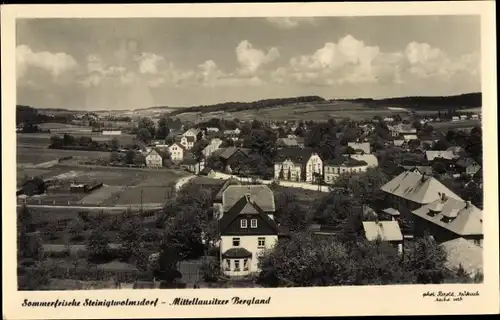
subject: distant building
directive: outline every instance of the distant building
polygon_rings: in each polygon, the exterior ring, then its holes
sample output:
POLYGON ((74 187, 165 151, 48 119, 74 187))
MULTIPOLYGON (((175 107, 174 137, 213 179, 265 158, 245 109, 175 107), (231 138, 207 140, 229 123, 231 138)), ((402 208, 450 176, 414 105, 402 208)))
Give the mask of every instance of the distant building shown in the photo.
POLYGON ((387 126, 390 132, 393 137, 397 137, 401 135, 416 135, 417 131, 412 125, 400 123, 395 125, 394 126, 390 125, 387 126))
POLYGON ((179 140, 178 142, 187 150, 191 150, 193 147, 195 142, 198 141, 195 139, 197 138, 190 135, 186 136, 182 136, 179 140))
POLYGON ((418 140, 418 136, 415 134, 403 134, 402 137, 403 135, 403 140, 406 142, 408 142, 412 140, 418 140))
POLYGON ((186 150, 181 144, 175 143, 168 147, 168 152, 170 153, 170 157, 172 161, 182 161, 184 158, 184 154, 186 150))
POLYGON ((211 178, 215 176, 215 171, 209 167, 207 166, 205 166, 199 173, 200 176, 205 176, 211 178))
POLYGON ((369 241, 374 241, 379 240, 387 242, 397 248, 399 253, 403 253, 403 235, 397 221, 365 221, 362 223, 365 234, 366 239, 369 241))
POLYGON ((166 153, 157 148, 153 148, 145 157, 146 166, 150 168, 159 168, 163 167, 163 160, 167 157, 166 153))
POLYGON ((220 131, 220 129, 216 127, 207 127, 206 129, 207 133, 216 133, 220 131))
POLYGON ((468 119, 467 115, 460 115, 460 120, 467 120, 468 119))
POLYGON ((477 173, 481 168, 481 167, 476 161, 469 157, 470 158, 463 159, 459 159, 456 163, 456 167, 458 171, 466 174, 471 176, 477 173))
POLYGON ((323 162, 319 155, 311 149, 307 148, 284 148, 279 150, 274 165, 274 178, 278 180, 299 181, 305 181, 309 183, 315 183, 317 178, 323 176, 323 162))
POLYGON ((451 150, 449 151, 443 151, 437 150, 439 151, 433 150, 429 150, 425 151, 425 159, 428 161, 434 161, 432 160, 437 159, 452 160, 457 158, 457 157, 451 150))
POLYGON ((373 154, 353 154, 355 155, 350 155, 350 158, 353 159, 366 162, 368 167, 377 167, 378 165, 378 161, 377 157, 373 154))
POLYGON ((364 161, 361 161, 347 157, 343 156, 337 159, 329 160, 324 161, 324 178, 325 182, 330 184, 334 183, 337 178, 342 174, 349 173, 364 172, 368 168, 368 164, 364 161))
POLYGON ((370 143, 368 142, 348 142, 348 147, 350 147, 356 151, 357 152, 361 152, 365 154, 370 154, 371 152, 370 143))
POLYGON ((203 132, 201 129, 197 128, 191 128, 182 134, 182 136, 187 138, 191 136, 190 141, 193 141, 193 143, 197 141, 199 136, 201 136, 203 139, 203 132))
POLYGON ((387 122, 391 123, 394 122, 394 118, 392 117, 387 117, 383 119, 385 123, 386 122, 387 122))
POLYGON ((122 133, 122 131, 120 130, 103 130, 102 133, 104 135, 121 135, 122 133))
POLYGON ((479 120, 479 116, 480 115, 475 114, 471 115, 471 120, 479 120))
POLYGON ((209 143, 202 151, 203 156, 207 158, 216 151, 220 147, 223 142, 222 140, 218 138, 213 138, 215 139, 211 139, 209 143))
POLYGON ((452 119, 452 121, 458 121, 461 119, 457 116, 453 116, 452 119))

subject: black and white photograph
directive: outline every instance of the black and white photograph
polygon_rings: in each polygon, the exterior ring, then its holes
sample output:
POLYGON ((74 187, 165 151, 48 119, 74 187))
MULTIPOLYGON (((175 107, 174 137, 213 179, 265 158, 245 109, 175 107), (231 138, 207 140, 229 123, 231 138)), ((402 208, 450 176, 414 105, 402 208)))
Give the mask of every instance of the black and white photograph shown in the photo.
MULTIPOLYGON (((135 289, 180 289, 180 296, 189 289, 227 289, 464 284, 484 284, 484 218, 499 212, 485 211, 484 160, 489 136, 483 137, 485 108, 497 108, 485 103, 482 60, 481 16, 477 14, 429 14, 425 15, 214 17, 57 17, 15 18, 15 80, 16 242, 17 291, 53 291, 135 289)), ((271 303, 267 295, 250 302, 255 305, 271 303)))

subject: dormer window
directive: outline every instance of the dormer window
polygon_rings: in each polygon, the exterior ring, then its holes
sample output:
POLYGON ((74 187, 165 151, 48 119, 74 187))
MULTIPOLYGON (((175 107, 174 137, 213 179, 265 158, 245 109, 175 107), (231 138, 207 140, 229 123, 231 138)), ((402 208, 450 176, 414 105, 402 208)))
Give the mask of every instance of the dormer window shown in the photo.
POLYGON ((251 228, 257 228, 257 219, 251 219, 251 228))
POLYGON ((247 225, 247 221, 246 219, 242 219, 240 222, 240 226, 241 228, 245 228, 249 227, 247 225))

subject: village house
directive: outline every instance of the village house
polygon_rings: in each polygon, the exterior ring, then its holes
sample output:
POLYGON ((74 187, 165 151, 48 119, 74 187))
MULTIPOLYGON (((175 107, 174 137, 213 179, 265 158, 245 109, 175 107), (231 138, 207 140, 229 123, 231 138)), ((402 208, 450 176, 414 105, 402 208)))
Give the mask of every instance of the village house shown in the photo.
POLYGON ((239 164, 247 158, 251 150, 246 148, 228 147, 230 148, 220 148, 216 150, 213 154, 218 156, 222 162, 224 167, 224 171, 231 174, 233 170, 238 167, 239 164))
POLYGON ((417 131, 413 126, 409 124, 400 123, 395 125, 394 126, 390 125, 387 126, 390 132, 392 137, 398 137, 404 135, 416 135, 417 131))
POLYGON ((390 221, 363 221, 362 223, 365 234, 366 239, 369 241, 375 241, 379 240, 388 243, 396 248, 401 255, 403 252, 403 235, 397 221, 392 220, 390 221))
POLYGON ((356 151, 358 153, 370 154, 371 152, 370 143, 368 142, 348 142, 348 147, 350 147, 356 151))
POLYGON ((193 141, 193 143, 200 139, 201 139, 204 137, 204 133, 201 129, 197 128, 191 128, 182 134, 182 136, 187 138, 191 136, 190 141, 193 141))
POLYGON ((459 173, 464 173, 470 176, 471 176, 477 173, 481 168, 481 167, 476 161, 469 157, 465 159, 459 159, 456 163, 456 168, 459 173))
POLYGON ((195 141, 196 143, 196 138, 190 135, 186 136, 182 135, 183 136, 177 136, 174 141, 179 144, 183 146, 186 150, 190 150, 193 148, 195 141))
POLYGON ((479 246, 483 246, 483 215, 481 210, 469 202, 458 198, 448 196, 448 194, 443 192, 439 198, 430 203, 424 205, 417 209, 412 211, 414 215, 414 228, 415 236, 423 236, 427 233, 433 236, 436 241, 440 243, 458 238, 463 238, 479 246))
POLYGON ((394 118, 392 117, 387 117, 382 120, 385 122, 390 123, 394 122, 394 118))
POLYGON ((216 172, 211 168, 207 166, 205 166, 198 174, 201 176, 205 176, 210 178, 214 178, 216 174, 216 172))
POLYGON ((261 271, 258 266, 259 257, 264 250, 273 248, 277 243, 279 238, 288 235, 286 231, 278 225, 274 219, 275 205, 274 195, 271 189, 264 185, 248 185, 246 186, 230 186, 223 192, 223 206, 224 212, 218 223, 220 238, 220 258, 222 272, 227 276, 234 277, 247 276, 261 271))
POLYGON ((407 142, 411 141, 412 140, 418 140, 418 136, 415 134, 403 134, 402 136, 404 141, 407 142))
POLYGON ((184 154, 186 151, 186 149, 181 144, 177 143, 174 143, 168 147, 168 152, 170 153, 170 157, 172 161, 182 161, 184 158, 184 154))
POLYGON ((441 198, 441 194, 445 193, 448 197, 461 200, 461 198, 432 176, 425 175, 416 170, 403 172, 380 188, 385 193, 385 200, 388 207, 399 211, 402 217, 412 219, 411 210, 416 210, 424 205, 429 204, 441 198))
POLYGON ((229 178, 228 180, 227 178, 218 190, 217 189, 213 197, 213 211, 214 219, 218 219, 222 216, 223 212, 222 206, 223 204, 222 199, 223 201, 223 194, 224 192, 229 186, 234 185, 240 185, 242 184, 238 179, 234 178, 229 178))
POLYGON ((278 150, 278 154, 275 161, 274 168, 274 177, 278 180, 301 181, 305 181, 309 183, 314 183, 318 177, 323 177, 323 162, 317 153, 315 153, 312 149, 304 148, 284 148, 278 150))
POLYGON ((436 159, 453 160, 457 158, 457 156, 451 151, 445 151, 437 150, 439 151, 433 150, 429 150, 425 151, 425 159, 428 161, 432 161, 436 159))
POLYGON ((145 157, 146 166, 149 168, 159 168, 163 167, 163 159, 167 158, 168 157, 164 152, 157 148, 154 148, 150 151, 149 151, 145 157))
POLYGON ((238 137, 240 135, 241 131, 239 128, 237 128, 233 130, 226 130, 223 132, 224 136, 234 137, 238 137))
POLYGON ((195 174, 198 174, 204 169, 205 165, 205 161, 206 160, 202 159, 198 161, 193 153, 189 152, 184 153, 184 158, 181 164, 181 168, 195 174))
POLYGON ((224 141, 218 138, 213 138, 215 139, 211 139, 207 146, 204 149, 203 147, 202 153, 205 158, 207 158, 218 149, 223 142, 224 141))
POLYGON ((460 120, 463 120, 461 121, 466 120, 468 119, 468 116, 466 115, 460 115, 460 120))
POLYGON ((207 133, 217 133, 221 130, 219 128, 215 127, 207 127, 206 130, 207 133))
POLYGON ((373 154, 352 154, 354 155, 349 155, 350 158, 359 161, 363 161, 367 163, 368 168, 373 167, 377 167, 378 165, 378 161, 377 157, 373 154))
POLYGON ((331 160, 326 160, 324 163, 324 181, 329 184, 333 184, 338 177, 342 174, 349 173, 364 172, 368 168, 368 164, 364 161, 361 161, 344 156, 331 160))
POLYGON ((397 139, 393 140, 393 145, 397 147, 403 147, 405 143, 405 140, 401 139, 397 139))
POLYGON ((471 120, 479 120, 479 116, 480 115, 475 114, 471 115, 471 120))
POLYGON ((458 121, 461 119, 457 116, 453 116, 451 120, 454 122, 458 121))
POLYGON ((299 147, 303 146, 303 139, 299 138, 281 138, 277 139, 277 146, 280 147, 299 147))

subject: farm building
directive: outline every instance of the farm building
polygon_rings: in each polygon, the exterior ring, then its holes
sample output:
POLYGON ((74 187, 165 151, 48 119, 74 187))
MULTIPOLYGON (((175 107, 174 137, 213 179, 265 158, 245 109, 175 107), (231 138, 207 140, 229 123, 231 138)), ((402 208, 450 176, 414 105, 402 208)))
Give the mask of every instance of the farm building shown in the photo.
POLYGON ((103 130, 102 133, 104 135, 121 135, 122 133, 122 131, 120 130, 103 130))
POLYGON ((199 173, 200 176, 204 176, 209 177, 211 178, 215 176, 215 171, 209 167, 204 167, 199 173))
POLYGON ((161 168, 163 165, 163 159, 168 158, 167 154, 159 149, 155 148, 156 149, 153 149, 147 154, 145 158, 146 164, 147 167, 152 168, 161 168))

